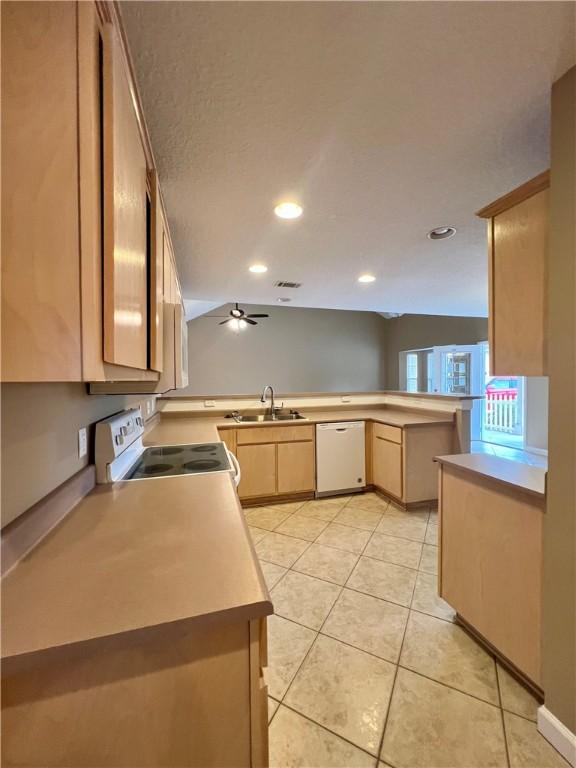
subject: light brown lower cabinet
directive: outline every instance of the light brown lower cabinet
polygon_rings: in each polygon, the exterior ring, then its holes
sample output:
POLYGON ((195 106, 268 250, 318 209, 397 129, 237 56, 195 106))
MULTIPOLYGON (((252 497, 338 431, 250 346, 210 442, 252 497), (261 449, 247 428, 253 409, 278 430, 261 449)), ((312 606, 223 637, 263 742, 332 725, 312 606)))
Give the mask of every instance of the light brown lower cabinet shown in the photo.
POLYGON ((374 485, 398 498, 402 498, 402 446, 377 435, 373 436, 373 481, 374 485))
POLYGON ((291 442, 277 444, 277 490, 279 494, 295 493, 315 490, 315 451, 314 442, 291 442))
POLYGON ((315 489, 315 454, 314 427, 310 425, 295 425, 238 428, 237 430, 225 429, 220 430, 220 436, 237 456, 241 470, 241 481, 237 491, 241 499, 288 495, 299 493, 312 493, 315 489))
POLYGON ((440 468, 440 500, 439 511, 440 539, 439 593, 457 612, 461 618, 534 685, 541 687, 541 616, 542 532, 545 498, 520 489, 512 488, 494 480, 442 464, 440 468))
POLYGON ((402 428, 378 423, 374 423, 372 429, 372 482, 382 492, 405 505, 435 500, 437 496, 437 467, 433 460, 437 456, 452 453, 454 429, 452 424, 432 424, 402 428))
POLYGON ((241 498, 248 497, 274 495, 276 491, 276 444, 259 444, 238 446, 236 453, 241 470, 241 480, 238 491, 241 498))
POLYGON ((2 710, 2 766, 8 767, 111 768, 174 768, 263 768, 268 765, 267 692, 263 671, 267 664, 265 617, 249 621, 201 626, 180 622, 27 655, 26 659, 3 659, 2 710))

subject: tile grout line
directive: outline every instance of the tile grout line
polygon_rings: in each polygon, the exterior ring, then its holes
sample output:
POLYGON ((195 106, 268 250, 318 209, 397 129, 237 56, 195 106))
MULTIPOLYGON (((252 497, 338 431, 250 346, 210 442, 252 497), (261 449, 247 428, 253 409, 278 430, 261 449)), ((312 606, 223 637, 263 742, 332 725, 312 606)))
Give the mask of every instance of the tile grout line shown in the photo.
MULTIPOLYGON (((317 543, 337 551, 344 551, 356 557, 356 562, 344 584, 342 585, 321 577, 303 574, 340 588, 337 596, 318 630, 307 627, 299 622, 286 617, 281 618, 316 633, 309 648, 293 676, 279 704, 294 712, 323 730, 348 743, 373 759, 374 755, 345 737, 297 710, 285 703, 285 699, 299 673, 316 644, 320 635, 333 639, 348 647, 395 666, 393 683, 391 689, 389 702, 378 751, 375 760, 375 766, 382 758, 382 750, 388 722, 399 669, 401 668, 448 689, 469 697, 489 706, 495 706, 501 713, 503 731, 506 753, 507 765, 510 766, 508 747, 500 688, 497 670, 495 667, 495 672, 498 700, 499 704, 494 704, 479 697, 424 674, 399 664, 404 644, 411 612, 427 615, 454 625, 453 621, 412 608, 416 585, 416 581, 413 587, 409 606, 399 604, 368 593, 364 593, 346 585, 362 557, 409 569, 418 573, 422 573, 433 576, 437 574, 422 570, 421 566, 424 555, 424 545, 433 546, 438 545, 428 543, 425 539, 421 542, 422 548, 417 569, 366 555, 365 551, 374 537, 374 533, 379 533, 376 529, 372 530, 368 539, 360 553, 352 552, 318 542, 318 539, 331 523, 336 522, 335 520, 327 521, 320 518, 312 518, 321 520, 327 524, 314 540, 303 540, 309 543, 305 549, 289 567, 281 566, 287 569, 274 586, 275 588, 281 582, 289 571, 296 573, 303 573, 293 568, 296 564, 305 554, 313 544, 317 543), (398 658, 396 662, 381 657, 362 648, 357 647, 336 637, 331 636, 323 631, 343 592, 345 588, 360 594, 365 594, 384 603, 400 606, 408 611, 407 619, 402 636, 398 658)), ((278 527, 298 513, 301 507, 290 514, 278 527)), ((355 526, 344 523, 337 523, 353 529, 366 531, 366 529, 359 529, 355 526)), ((430 523, 430 511, 426 528, 426 534, 430 523)), ((393 536, 391 537, 409 541, 413 540, 393 536)), ((529 722, 533 722, 530 718, 519 716, 529 722)), ((279 708, 279 706, 270 721, 271 724, 279 708)), ((490 655, 494 664, 494 656, 490 655)), ((348 501, 343 508, 348 507, 348 501)), ((281 535, 291 536, 288 534, 282 533, 281 535)))
MULTIPOLYGON (((317 642, 319 636, 327 620, 331 614, 346 585, 342 585, 340 590, 330 609, 320 627, 316 632, 316 635, 309 648, 302 660, 291 680, 282 698, 282 703, 289 692, 296 678, 317 642)), ((362 551, 362 553, 368 544, 368 540, 362 551)), ((376 761, 379 759, 376 756, 376 761)), ((360 560, 361 554, 358 559, 360 560)), ((291 566, 289 570, 292 570, 291 566)), ((293 622, 297 624, 299 622, 293 622)), ((311 722, 315 722, 312 719, 311 722)))
MULTIPOLYGON (((474 694, 456 687, 444 681, 439 680, 415 669, 404 665, 399 662, 378 656, 372 652, 355 646, 344 640, 325 633, 320 630, 316 631, 291 619, 284 617, 279 617, 289 622, 303 628, 334 640, 355 650, 357 650, 374 658, 404 670, 443 687, 449 690, 456 692, 499 710, 502 709, 499 705, 482 698, 474 694)), ((535 725, 534 721, 515 713, 510 713, 523 719, 535 725)), ((403 638, 398 656, 399 660, 401 652, 408 621, 406 624, 403 633, 403 638)))
POLYGON ((498 666, 495 659, 493 659, 495 670, 496 683, 500 708, 501 721, 506 758, 508 768, 510 768, 510 757, 508 745, 508 740, 505 721, 504 714, 501 691, 500 686, 500 682, 498 672, 498 666))
POLYGON ((333 731, 325 725, 321 724, 314 720, 309 716, 301 712, 288 704, 281 702, 281 706, 282 706, 323 730, 329 733, 333 736, 347 743, 355 749, 360 751, 371 758, 375 759, 375 768, 377 767, 379 758, 362 747, 359 746, 345 737, 333 731))

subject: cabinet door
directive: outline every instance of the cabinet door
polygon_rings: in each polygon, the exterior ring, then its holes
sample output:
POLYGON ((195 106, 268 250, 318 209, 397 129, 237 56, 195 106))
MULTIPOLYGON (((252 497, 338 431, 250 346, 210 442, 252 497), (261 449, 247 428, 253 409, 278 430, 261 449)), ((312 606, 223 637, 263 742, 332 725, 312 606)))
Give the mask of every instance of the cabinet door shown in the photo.
POLYGON ((380 437, 374 436, 373 449, 373 481, 375 485, 398 499, 403 499, 402 484, 402 446, 398 444, 389 441, 380 437))
POLYGON ((238 490, 240 498, 274 495, 276 491, 276 444, 261 444, 259 445, 252 445, 238 446, 237 455, 241 470, 241 480, 238 490))
POLYGON ((1 3, 2 91, 2 223, 2 381, 81 381, 80 265, 78 209, 77 24, 77 4, 50 2, 1 3))
POLYGON ((546 315, 545 310, 547 285, 546 274, 546 247, 547 243, 549 191, 545 189, 494 217, 492 224, 490 342, 492 360, 491 375, 512 375, 539 376, 546 375, 546 315))
POLYGON ((103 29, 103 130, 104 202, 104 359, 110 363, 143 369, 148 368, 148 235, 149 203, 147 198, 146 161, 124 56, 115 31, 110 23, 103 29))
POLYGON ((312 491, 315 487, 315 471, 314 442, 302 442, 279 443, 277 447, 277 457, 278 493, 282 494, 296 492, 312 491))

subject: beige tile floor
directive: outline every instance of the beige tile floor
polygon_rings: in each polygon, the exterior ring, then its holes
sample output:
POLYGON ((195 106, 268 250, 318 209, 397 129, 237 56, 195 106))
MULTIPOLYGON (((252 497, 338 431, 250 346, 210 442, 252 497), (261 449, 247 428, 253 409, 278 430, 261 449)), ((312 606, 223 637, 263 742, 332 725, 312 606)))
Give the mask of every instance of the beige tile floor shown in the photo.
POLYGON ((437 518, 433 510, 406 513, 372 493, 362 495, 246 509, 246 516, 276 610, 269 620, 269 670, 270 768, 565 768, 568 764, 539 734, 535 725, 538 702, 454 621, 453 609, 437 596, 437 518))

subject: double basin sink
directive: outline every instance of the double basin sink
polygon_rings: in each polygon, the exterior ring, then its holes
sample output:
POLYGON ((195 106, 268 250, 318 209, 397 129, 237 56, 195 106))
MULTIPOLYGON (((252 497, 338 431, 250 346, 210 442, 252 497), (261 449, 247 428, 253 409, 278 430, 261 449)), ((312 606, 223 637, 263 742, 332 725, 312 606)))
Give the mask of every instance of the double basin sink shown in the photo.
POLYGON ((293 421, 306 420, 306 418, 298 413, 278 413, 274 414, 251 414, 247 415, 233 414, 229 415, 236 423, 246 423, 250 422, 254 423, 263 422, 272 422, 293 421))

